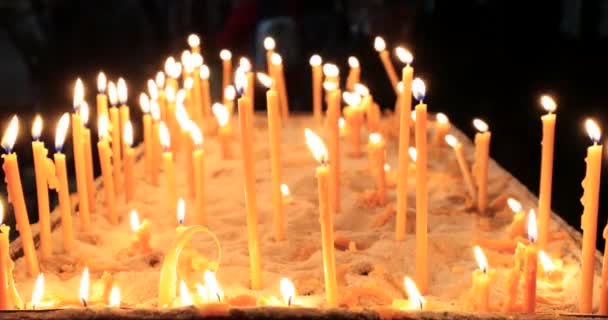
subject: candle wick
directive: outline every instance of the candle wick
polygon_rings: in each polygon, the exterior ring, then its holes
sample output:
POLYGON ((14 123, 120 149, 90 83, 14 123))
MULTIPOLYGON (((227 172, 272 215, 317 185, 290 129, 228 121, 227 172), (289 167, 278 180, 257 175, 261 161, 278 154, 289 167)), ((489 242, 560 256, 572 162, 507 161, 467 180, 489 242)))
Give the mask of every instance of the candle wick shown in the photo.
POLYGON ((217 295, 218 302, 221 302, 221 298, 219 292, 216 292, 216 297, 217 295))
POLYGON ((88 307, 88 304, 86 299, 85 298, 81 298, 82 303, 84 307, 88 307))
POLYGON ((288 306, 291 306, 292 302, 292 296, 289 296, 288 301, 288 306))

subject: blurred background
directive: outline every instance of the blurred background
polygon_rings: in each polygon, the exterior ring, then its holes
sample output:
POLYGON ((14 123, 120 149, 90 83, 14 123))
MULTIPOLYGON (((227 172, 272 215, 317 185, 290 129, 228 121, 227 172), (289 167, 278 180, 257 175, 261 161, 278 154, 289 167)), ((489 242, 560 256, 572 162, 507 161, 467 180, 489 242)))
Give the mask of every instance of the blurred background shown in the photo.
MULTIPOLYGON (((539 95, 550 93, 558 101, 553 209, 579 230, 586 147, 590 144, 583 127, 584 118, 591 116, 608 129, 608 94, 605 77, 608 73, 608 0, 546 0, 530 1, 470 0, 290 0, 105 0, 101 1, 53 0, 0 0, 0 122, 3 129, 12 114, 18 113, 22 121, 20 137, 17 144, 31 220, 36 221, 35 187, 28 133, 34 113, 43 113, 46 124, 43 135, 47 145, 52 146, 55 124, 61 113, 71 110, 72 90, 75 79, 80 76, 86 82, 88 102, 94 103, 95 76, 102 69, 112 80, 122 75, 128 81, 133 118, 139 115, 137 98, 145 83, 161 66, 168 54, 178 55, 185 48, 187 35, 193 32, 201 36, 205 62, 212 69, 212 86, 215 101, 219 96, 219 49, 229 48, 235 57, 250 56, 258 67, 264 64, 262 40, 268 30, 277 38, 277 49, 284 57, 288 89, 292 108, 306 112, 310 110, 310 70, 307 58, 314 53, 345 68, 348 55, 357 55, 362 66, 362 78, 383 108, 392 108, 395 97, 373 46, 373 36, 382 35, 391 49, 403 44, 414 53, 416 73, 427 82, 429 109, 434 112, 445 112, 454 124, 471 136, 475 134, 470 121, 475 117, 486 119, 493 133, 491 155, 534 192, 538 190, 541 133, 539 95)), ((605 227, 608 210, 608 175, 603 175, 599 227, 605 227)), ((604 247, 600 229, 597 243, 604 247)))

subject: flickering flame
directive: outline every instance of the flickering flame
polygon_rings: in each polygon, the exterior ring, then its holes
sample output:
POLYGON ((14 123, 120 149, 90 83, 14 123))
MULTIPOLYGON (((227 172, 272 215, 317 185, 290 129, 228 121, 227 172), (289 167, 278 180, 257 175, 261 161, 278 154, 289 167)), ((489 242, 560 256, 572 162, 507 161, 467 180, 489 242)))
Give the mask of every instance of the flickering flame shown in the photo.
POLYGON ((191 73, 193 71, 194 67, 192 60, 191 52, 188 50, 183 50, 180 59, 182 64, 187 73, 191 73))
POLYGON ((391 170, 391 166, 387 163, 385 163, 383 169, 384 167, 384 171, 387 172, 391 170))
POLYGON ((147 83, 148 88, 148 92, 150 96, 150 99, 155 100, 159 99, 158 98, 158 88, 154 80, 150 79, 149 79, 147 83))
POLYGON ((243 69, 245 72, 249 72, 251 69, 251 64, 249 60, 245 57, 241 57, 239 60, 239 67, 243 69))
POLYGON ((399 81, 397 85, 397 89, 399 93, 402 93, 403 91, 403 82, 401 81, 399 81))
POLYGON ((354 86, 354 90, 361 96, 366 96, 370 94, 368 87, 360 83, 356 83, 354 86))
POLYGON ((417 158, 417 151, 415 147, 409 147, 408 149, 408 153, 410 157, 413 162, 416 162, 417 158))
POLYGON ((601 130, 600 128, 595 121, 591 119, 587 119, 585 123, 586 130, 588 135, 594 143, 600 142, 599 141, 601 137, 601 130))
POLYGON ((208 66, 204 64, 202 65, 201 65, 199 70, 200 74, 200 78, 203 80, 205 80, 209 79, 210 74, 210 70, 208 66))
POLYGON ((236 93, 234 86, 230 85, 228 85, 224 90, 224 96, 226 99, 231 101, 234 100, 236 93))
POLYGON ((188 90, 192 89, 193 87, 193 81, 194 81, 192 77, 186 77, 188 78, 184 79, 184 88, 188 90))
POLYGON ((131 210, 130 217, 130 224, 131 228, 133 231, 137 231, 140 227, 141 226, 137 211, 135 210, 131 210))
POLYGON ((112 106, 116 106, 118 102, 118 95, 116 85, 113 83, 115 82, 110 81, 108 84, 108 95, 109 101, 112 106))
POLYGON ((517 213, 521 212, 523 208, 522 207, 521 203, 517 200, 513 198, 508 198, 507 200, 507 204, 511 210, 512 212, 517 213))
POLYGON ((109 131, 108 133, 109 127, 109 122, 108 118, 106 114, 103 114, 99 116, 98 121, 98 133, 99 139, 105 139, 109 137, 109 131))
POLYGON ((185 100, 186 96, 186 92, 185 89, 179 89, 176 94, 175 100, 177 105, 183 104, 185 100))
POLYGON ((220 52, 220 56, 221 60, 230 60, 232 57, 232 52, 226 49, 222 49, 220 52))
POLYGON ((289 306, 290 306, 295 298, 296 293, 294 284, 293 283, 290 279, 286 278, 282 278, 280 281, 280 289, 281 295, 285 304, 289 306))
POLYGON ((382 142, 382 135, 379 133, 370 133, 369 136, 369 142, 372 144, 378 144, 382 142))
POLYGON ((88 103, 85 101, 83 101, 80 106, 79 113, 81 117, 82 124, 86 126, 88 124, 90 112, 88 111, 90 111, 88 103))
POLYGON ((97 80, 97 86, 98 92, 102 93, 105 92, 107 84, 107 80, 106 76, 104 72, 100 72, 98 75, 97 80))
POLYGON ((385 50, 386 48, 386 43, 382 37, 378 36, 376 36, 374 40, 374 47, 376 51, 380 52, 385 50))
POLYGON ((182 130, 189 130, 190 120, 188 113, 183 104, 177 104, 176 107, 175 113, 176 119, 179 125, 182 130))
POLYGON ((310 65, 314 67, 317 66, 321 65, 322 61, 322 59, 318 54, 313 54, 309 60, 310 65))
POLYGON ((166 122, 160 122, 159 132, 159 136, 161 144, 163 148, 163 150, 168 151, 170 148, 171 144, 171 140, 169 131, 165 123, 166 122))
POLYGON ((282 64, 282 59, 281 55, 277 53, 273 53, 271 56, 271 63, 274 65, 278 65, 282 64))
POLYGON ((119 308, 121 303, 121 300, 120 291, 117 285, 113 285, 111 289, 108 307, 113 308, 119 308))
POLYGON ((199 53, 192 53, 190 57, 190 63, 193 68, 200 67, 203 63, 203 58, 201 54, 199 53))
POLYGON ((221 301, 223 294, 216 277, 214 272, 210 271, 211 270, 206 270, 204 273, 204 277, 205 285, 209 291, 209 297, 217 297, 218 301, 221 301))
POLYGON ((89 279, 89 271, 88 267, 85 267, 83 271, 80 283, 79 293, 78 297, 82 304, 86 307, 88 302, 89 294, 89 286, 90 288, 89 279))
POLYGON ((415 99, 420 102, 424 100, 426 92, 426 87, 424 81, 419 78, 417 78, 413 80, 412 85, 412 92, 415 99))
POLYGON ((339 69, 335 64, 329 63, 327 63, 323 65, 323 72, 326 78, 327 77, 337 77, 339 74, 339 69))
POLYGON ((139 98, 139 102, 141 109, 144 114, 148 114, 150 111, 150 102, 147 94, 145 93, 141 93, 139 98))
POLYGON ((336 83, 334 82, 329 81, 325 81, 323 84, 323 88, 327 91, 332 91, 337 89, 338 87, 336 83))
POLYGON ((15 143, 19 128, 19 121, 16 115, 14 115, 11 119, 11 120, 2 138, 1 144, 7 153, 12 151, 10 150, 12 150, 15 143))
POLYGON ((358 93, 345 91, 342 96, 343 96, 343 99, 350 107, 359 106, 361 102, 361 97, 358 93))
POLYGON ((352 56, 351 55, 348 59, 348 63, 350 68, 359 68, 360 66, 359 61, 356 57, 352 56))
POLYGON ((131 147, 133 144, 133 128, 132 124, 130 120, 127 120, 124 126, 123 131, 123 141, 126 146, 131 147))
POLYGON ((34 119, 31 131, 32 133, 32 137, 35 139, 33 140, 38 140, 40 137, 42 129, 42 119, 40 115, 38 114, 37 114, 34 119))
POLYGON ((183 225, 185 221, 186 204, 185 203, 184 199, 180 197, 178 200, 177 207, 177 212, 176 214, 178 223, 181 225, 183 225))
POLYGON ((191 121, 191 123, 189 127, 189 132, 193 141, 194 145, 200 148, 202 145, 203 141, 203 137, 202 133, 200 129, 196 124, 191 121))
POLYGON ((542 95, 540 99, 540 102, 543 108, 550 113, 554 112, 556 110, 557 106, 555 101, 551 96, 547 95, 542 95))
POLYGON ((475 246, 474 247, 474 255, 480 270, 484 273, 488 273, 488 263, 485 254, 484 255, 482 248, 477 245, 475 246))
POLYGON ((243 68, 240 67, 236 69, 235 76, 235 87, 237 91, 239 94, 243 94, 245 91, 247 87, 248 83, 247 79, 246 72, 243 68))
POLYGON ((165 79, 166 81, 165 73, 161 71, 158 71, 155 77, 155 82, 157 87, 159 88, 163 88, 165 85, 165 79))
POLYGON ((340 117, 338 121, 339 130, 340 129, 344 129, 345 125, 346 125, 345 120, 343 117, 340 117))
POLYGON ((454 136, 450 134, 448 134, 445 136, 445 140, 448 145, 452 147, 454 147, 459 143, 458 139, 454 136))
POLYGON ((395 50, 395 52, 398 58, 401 62, 406 64, 408 65, 412 63, 413 61, 413 56, 411 52, 403 47, 397 47, 395 50))
POLYGON ((193 303, 191 295, 187 286, 184 280, 180 280, 179 289, 182 306, 188 306, 193 305, 193 303))
POLYGON ((159 121, 161 116, 160 113, 160 108, 158 103, 156 100, 152 100, 150 103, 150 113, 154 121, 159 121))
POLYGON ((165 60, 164 69, 164 71, 167 75, 171 76, 172 69, 174 64, 175 64, 175 59, 171 56, 165 60))
POLYGON ((219 103, 214 103, 212 106, 212 111, 213 113, 216 117, 219 125, 222 127, 228 124, 229 120, 229 113, 227 109, 223 104, 219 103))
POLYGON ((274 38, 270 37, 266 37, 263 42, 264 48, 267 50, 274 50, 276 45, 274 38))
POLYGON ((42 300, 44 292, 44 276, 41 272, 37 277, 32 295, 31 302, 32 309, 36 309, 36 306, 40 304, 42 300))
POLYGON ((282 183, 280 186, 281 193, 283 197, 289 197, 291 195, 290 190, 288 186, 289 185, 282 183))
POLYGON ((125 81, 122 77, 118 79, 117 86, 117 90, 118 98, 119 102, 123 105, 127 103, 128 95, 127 86, 125 81))
POLYGON ((84 86, 82 81, 79 77, 76 81, 74 89, 73 104, 74 109, 78 109, 81 103, 84 99, 84 86))
POLYGON ((267 88, 269 88, 273 86, 273 79, 264 73, 258 72, 257 75, 257 77, 261 84, 267 88))
POLYGON ((328 157, 327 150, 321 138, 311 130, 305 127, 304 131, 307 145, 313 154, 314 158, 322 164, 326 164, 328 157))
POLYGON ((174 102, 176 97, 176 92, 174 87, 172 86, 166 86, 165 89, 165 96, 168 102, 174 102))
POLYGON ((480 119, 476 118, 473 121, 473 125, 479 132, 484 133, 488 131, 489 129, 489 127, 487 123, 480 119))
POLYGON ((551 272, 555 271, 556 267, 552 260, 551 259, 543 250, 539 250, 538 252, 538 256, 542 266, 545 273, 551 273, 551 272))
POLYGON ((171 72, 167 73, 170 77, 174 79, 178 79, 181 74, 182 70, 182 64, 179 62, 175 62, 171 67, 170 71, 171 72))
POLYGON ((198 47, 200 44, 200 39, 198 35, 194 34, 190 34, 187 39, 187 41, 188 45, 192 48, 198 47))
POLYGON ((55 149, 58 151, 62 150, 68 130, 70 118, 68 113, 66 111, 61 117, 57 125, 56 131, 55 142, 55 149))
POLYGON ((530 242, 535 243, 536 242, 538 237, 538 233, 536 221, 536 213, 534 209, 530 209, 528 216, 527 227, 528 238, 530 242))
POLYGON ((441 124, 445 124, 449 123, 449 118, 443 113, 437 113, 436 116, 436 121, 441 124))
POLYGON ((405 290, 408 296, 408 298, 412 307, 412 308, 416 308, 420 310, 422 310, 426 301, 426 299, 422 296, 413 280, 408 277, 404 277, 404 284, 405 290))

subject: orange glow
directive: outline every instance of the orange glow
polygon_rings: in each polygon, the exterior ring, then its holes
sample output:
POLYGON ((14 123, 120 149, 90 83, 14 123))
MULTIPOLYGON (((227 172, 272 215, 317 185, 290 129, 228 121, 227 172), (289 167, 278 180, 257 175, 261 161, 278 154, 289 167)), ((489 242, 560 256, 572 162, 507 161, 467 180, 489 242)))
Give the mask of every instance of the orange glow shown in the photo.
POLYGON ((180 280, 179 287, 179 289, 181 301, 182 306, 188 306, 193 305, 193 301, 191 295, 187 286, 184 280, 180 280))
POLYGON ((98 74, 97 81, 97 86, 98 92, 102 93, 105 92, 107 84, 107 79, 105 74, 103 73, 105 72, 101 72, 98 74))
POLYGON ((44 292, 44 280, 45 282, 44 276, 41 272, 37 277, 32 295, 31 302, 32 309, 36 309, 36 306, 40 304, 42 301, 43 296, 44 292))
POLYGON ((304 131, 307 144, 313 155, 316 160, 322 164, 326 163, 328 159, 328 153, 324 143, 320 137, 311 130, 305 127, 304 131))
POLYGON ((140 228, 141 224, 139 219, 138 214, 136 210, 131 210, 130 217, 130 226, 133 231, 137 231, 140 228))
POLYGON ((454 136, 450 134, 448 134, 445 136, 445 140, 448 145, 452 147, 455 147, 459 143, 458 139, 454 136))
POLYGON ((289 306, 292 304, 296 294, 295 286, 291 280, 287 278, 282 278, 280 281, 280 289, 281 295, 285 304, 289 306))
POLYGON ((55 146, 56 150, 62 150, 68 130, 70 118, 68 113, 64 113, 61 117, 57 125, 56 131, 55 142, 55 146))
POLYGON ((382 142, 382 135, 378 133, 373 133, 369 134, 369 142, 372 144, 378 144, 382 142))
POLYGON ((550 273, 556 270, 556 267, 552 260, 543 250, 539 250, 538 252, 538 256, 542 266, 545 273, 550 273))
POLYGON ((33 136, 34 140, 38 140, 40 137, 42 130, 42 119, 40 115, 38 114, 37 114, 34 119, 32 127, 32 138, 33 136))
POLYGON ((410 157, 413 162, 416 162, 417 158, 417 151, 415 147, 409 147, 408 149, 408 153, 410 157))
POLYGON ((214 272, 210 271, 211 270, 206 270, 204 273, 204 277, 205 285, 207 288, 209 292, 208 296, 209 298, 213 297, 217 297, 217 301, 221 301, 223 296, 223 293, 220 287, 214 272))
POLYGON ((280 186, 281 193, 283 197, 289 197, 291 195, 290 190, 288 186, 289 185, 282 183, 280 186))
POLYGON ((480 270, 484 273, 487 273, 489 268, 487 260, 485 255, 480 247, 476 245, 475 247, 474 245, 474 255, 480 270))
POLYGON ((11 120, 2 138, 1 144, 7 153, 8 152, 12 151, 14 145, 18 134, 19 126, 19 122, 18 118, 15 114, 11 119, 11 120))

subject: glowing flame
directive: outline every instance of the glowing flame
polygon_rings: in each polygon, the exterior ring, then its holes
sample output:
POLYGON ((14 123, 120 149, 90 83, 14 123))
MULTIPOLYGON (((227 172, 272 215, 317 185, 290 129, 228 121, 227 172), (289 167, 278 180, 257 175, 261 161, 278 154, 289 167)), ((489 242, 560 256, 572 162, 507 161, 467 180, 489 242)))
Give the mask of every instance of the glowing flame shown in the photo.
POLYGON ((117 105, 118 101, 118 95, 116 85, 113 83, 115 82, 110 81, 108 84, 108 96, 110 104, 113 106, 117 105))
POLYGON ((196 124, 192 122, 189 127, 189 132, 193 141, 194 145, 198 147, 201 147, 203 142, 203 137, 202 133, 200 129, 196 124))
POLYGON ((180 280, 179 289, 182 306, 188 306, 193 305, 193 301, 191 295, 187 286, 184 280, 180 280))
POLYGON ((186 93, 185 89, 179 89, 176 94, 175 100, 177 105, 183 104, 186 98, 186 93))
POLYGON ((401 81, 399 81, 397 85, 397 89, 399 93, 402 93, 403 91, 403 82, 401 81))
POLYGON ((484 273, 488 273, 488 263, 485 255, 480 247, 476 245, 475 247, 474 245, 474 255, 480 270, 484 273))
POLYGON ((382 135, 378 133, 373 133, 369 134, 369 142, 372 144, 378 144, 382 142, 382 135))
POLYGON ((325 81, 323 84, 323 88, 327 91, 332 91, 337 89, 338 87, 336 83, 335 82, 325 81))
POLYGON ((452 147, 454 147, 459 143, 458 139, 454 136, 450 134, 449 134, 445 136, 445 140, 448 145, 452 147))
POLYGON ((64 113, 61 117, 57 125, 55 139, 55 147, 57 151, 62 150, 68 130, 70 118, 68 113, 64 113))
POLYGON ((175 116, 176 114, 176 119, 181 129, 187 131, 189 130, 189 126, 191 122, 188 114, 183 104, 178 104, 176 107, 175 116))
POLYGON ((223 293, 216 278, 215 273, 209 270, 204 271, 204 277, 205 285, 209 291, 209 297, 217 297, 218 301, 221 301, 223 294, 223 293))
POLYGON ((417 151, 415 147, 409 147, 408 149, 408 153, 410 157, 413 162, 416 162, 417 158, 417 151))
POLYGON ((404 284, 405 290, 408 296, 408 298, 412 307, 412 308, 416 308, 422 310, 426 301, 426 300, 421 294, 413 280, 408 277, 404 277, 404 284))
POLYGON ((82 81, 79 77, 76 81, 74 89, 73 103, 73 107, 77 110, 84 99, 84 86, 82 81))
POLYGON ((118 79, 117 85, 117 89, 118 99, 121 104, 126 104, 128 99, 128 93, 127 86, 125 81, 122 77, 118 79))
POLYGON ((205 285, 198 283, 196 283, 195 286, 198 295, 201 301, 209 301, 208 292, 208 291, 205 285))
POLYGON ((164 72, 168 75, 171 76, 171 71, 172 73, 173 66, 176 62, 174 58, 171 56, 165 60, 164 68, 164 72))
POLYGON ((540 102, 543 108, 550 113, 554 112, 556 110, 557 106, 555 101, 551 96, 547 95, 542 95, 540 99, 540 102))
POLYGON ((249 60, 245 57, 241 57, 239 60, 239 67, 243 69, 245 72, 249 72, 251 69, 251 64, 249 60))
POLYGON ((150 103, 150 113, 154 121, 159 121, 161 116, 160 113, 160 108, 158 103, 156 100, 152 100, 150 103))
POLYGON ((236 95, 236 91, 234 87, 235 86, 229 85, 224 89, 224 96, 226 99, 231 101, 234 100, 234 99, 236 95))
POLYGON ((105 139, 109 137, 109 131, 108 133, 109 127, 109 121, 107 115, 103 114, 99 116, 98 121, 98 133, 99 139, 105 139))
POLYGON ((600 142, 599 141, 601 137, 601 130, 600 128, 595 121, 591 119, 587 119, 585 123, 586 130, 588 135, 594 143, 600 142))
POLYGON ((356 83, 354 86, 354 90, 361 96, 366 96, 370 94, 369 89, 364 85, 360 83, 356 83))
POLYGON ((180 225, 183 225, 185 221, 186 204, 185 203, 184 199, 180 197, 178 200, 177 206, 177 210, 176 214, 177 220, 180 225))
POLYGON ((141 224, 139 219, 138 214, 136 210, 132 210, 130 214, 130 224, 131 228, 133 231, 137 231, 140 228, 141 224))
POLYGON ((282 64, 282 57, 277 53, 273 53, 271 56, 271 63, 274 65, 278 65, 282 64))
POLYGON ((346 125, 345 120, 343 117, 340 117, 338 121, 338 125, 340 129, 343 129, 345 126, 346 125))
POLYGON ((328 156, 327 150, 321 138, 311 130, 306 127, 304 131, 305 134, 306 142, 313 155, 316 160, 322 164, 324 164, 327 162, 328 156))
POLYGON ((270 37, 266 37, 263 42, 264 48, 267 50, 274 50, 276 45, 274 38, 270 37))
POLYGON ((281 295, 285 304, 289 306, 290 306, 295 298, 296 293, 294 284, 293 283, 290 279, 286 278, 282 278, 280 281, 280 289, 281 295))
POLYGON ((309 59, 309 61, 310 65, 314 67, 322 64, 322 59, 319 55, 315 54, 309 59))
POLYGON ((212 111, 213 113, 216 117, 219 125, 223 127, 224 126, 228 124, 229 120, 229 113, 227 109, 223 104, 219 103, 214 103, 212 106, 212 111))
POLYGON ((555 271, 556 267, 555 265, 551 259, 543 250, 539 250, 538 252, 538 256, 542 266, 545 273, 551 273, 551 272, 555 271))
POLYGON ((150 99, 155 100, 159 99, 158 98, 158 88, 154 80, 150 79, 149 79, 147 83, 148 88, 148 92, 150 96, 150 99))
POLYGON ((343 91, 343 99, 349 106, 353 107, 355 106, 359 106, 361 102, 361 97, 358 93, 345 91, 344 93, 343 91))
POLYGON ((257 75, 257 77, 261 84, 263 85, 267 88, 271 88, 273 85, 273 80, 269 76, 264 73, 258 72, 257 75))
POLYGON ((419 78, 417 78, 413 80, 412 85, 412 92, 415 99, 420 102, 424 100, 426 93, 426 87, 424 81, 419 78))
POLYGON ((2 224, 4 220, 3 221, 4 217, 4 206, 3 202, 0 202, 0 224, 2 224))
POLYGON ((184 69, 188 74, 193 72, 194 70, 194 65, 191 52, 188 50, 183 50, 181 56, 181 63, 184 69))
POLYGON ((384 171, 387 172, 391 170, 391 166, 387 163, 385 163, 383 169, 384 167, 384 171))
POLYGON ((157 87, 159 88, 163 88, 165 85, 165 79, 166 81, 165 73, 161 71, 158 71, 155 77, 155 82, 157 87))
POLYGON ((198 35, 194 34, 190 34, 187 39, 187 41, 188 45, 192 48, 198 47, 200 44, 200 39, 198 35))
POLYGON ((171 140, 169 131, 165 123, 161 121, 159 129, 159 134, 161 145, 166 152, 170 149, 171 144, 170 140, 171 140))
POLYGON ((220 52, 220 56, 221 60, 230 60, 232 57, 232 52, 226 49, 222 49, 220 52))
POLYGON ((329 63, 327 63, 323 65, 323 72, 326 78, 327 77, 337 77, 339 74, 339 69, 335 64, 329 63))
POLYGON ((123 130, 123 141, 126 146, 131 147, 133 144, 133 128, 132 124, 130 120, 127 120, 125 124, 123 130))
POLYGON ((194 81, 192 77, 187 77, 189 78, 184 79, 184 88, 188 90, 192 89, 193 87, 193 81, 194 81))
POLYGON ((90 111, 88 103, 85 101, 83 101, 80 106, 79 113, 80 114, 82 123, 86 126, 88 124, 90 112, 88 111, 90 111))
POLYGON ((437 113, 436 116, 436 121, 441 124, 445 124, 449 123, 449 118, 443 113, 437 113))
POLYGON ((480 119, 477 118, 473 120, 473 125, 479 132, 484 133, 488 131, 489 129, 489 127, 487 123, 480 119))
POLYGON ((360 66, 359 60, 355 57, 354 56, 350 56, 348 59, 348 63, 350 68, 359 68, 360 66))
POLYGON ((507 200, 507 204, 512 212, 517 213, 521 212, 523 208, 522 207, 521 203, 517 200, 513 198, 508 198, 507 200))
POLYGON ((32 309, 36 309, 36 306, 40 304, 42 300, 44 292, 44 274, 40 273, 37 278, 35 284, 31 300, 32 309))
POLYGON ((147 94, 145 93, 141 93, 139 98, 139 102, 141 109, 144 114, 146 114, 150 112, 150 102, 147 94))
POLYGON ((98 74, 97 81, 97 86, 98 92, 102 93, 105 92, 107 84, 107 79, 105 74, 103 73, 105 72, 101 72, 98 74))
POLYGON ((376 51, 380 52, 385 50, 386 48, 386 43, 382 37, 378 36, 376 36, 374 40, 374 47, 376 51))
POLYGON ((32 126, 32 138, 33 136, 34 140, 38 140, 40 137, 42 129, 42 119, 40 115, 36 115, 32 126))
POLYGON ((166 86, 165 89, 165 96, 168 102, 174 102, 176 98, 176 92, 174 87, 172 86, 166 86))
POLYGON ((283 197, 289 197, 291 195, 290 190, 288 186, 289 185, 282 183, 280 186, 281 193, 283 197))
POLYGON ((248 83, 247 79, 246 72, 243 68, 240 67, 236 69, 235 76, 235 87, 239 94, 243 94, 245 91, 247 87, 248 83))
POLYGON ((204 80, 205 80, 209 79, 210 73, 209 67, 208 66, 203 64, 203 65, 200 66, 200 78, 204 80))
POLYGON ((80 301, 81 301, 84 306, 87 306, 89 295, 89 289, 90 285, 89 278, 89 271, 88 267, 85 267, 83 271, 80 283, 79 294, 78 296, 80 301))
POLYGON ((535 243, 536 242, 538 237, 538 233, 536 221, 536 213, 534 209, 530 209, 528 216, 527 227, 528 238, 530 242, 535 243))
POLYGON ((193 68, 200 67, 203 63, 203 58, 200 53, 192 53, 190 59, 190 63, 193 68))
POLYGON ((113 285, 111 289, 108 307, 112 308, 116 308, 120 307, 121 301, 120 291, 118 287, 119 286, 113 285))
POLYGON ((15 143, 19 128, 19 121, 16 115, 14 115, 11 119, 11 120, 2 138, 1 144, 3 148, 4 148, 6 152, 10 152, 12 150, 15 143))
POLYGON ((402 47, 397 47, 395 50, 395 52, 398 58, 401 62, 406 64, 408 65, 412 63, 413 61, 413 57, 412 53, 408 50, 402 47))

